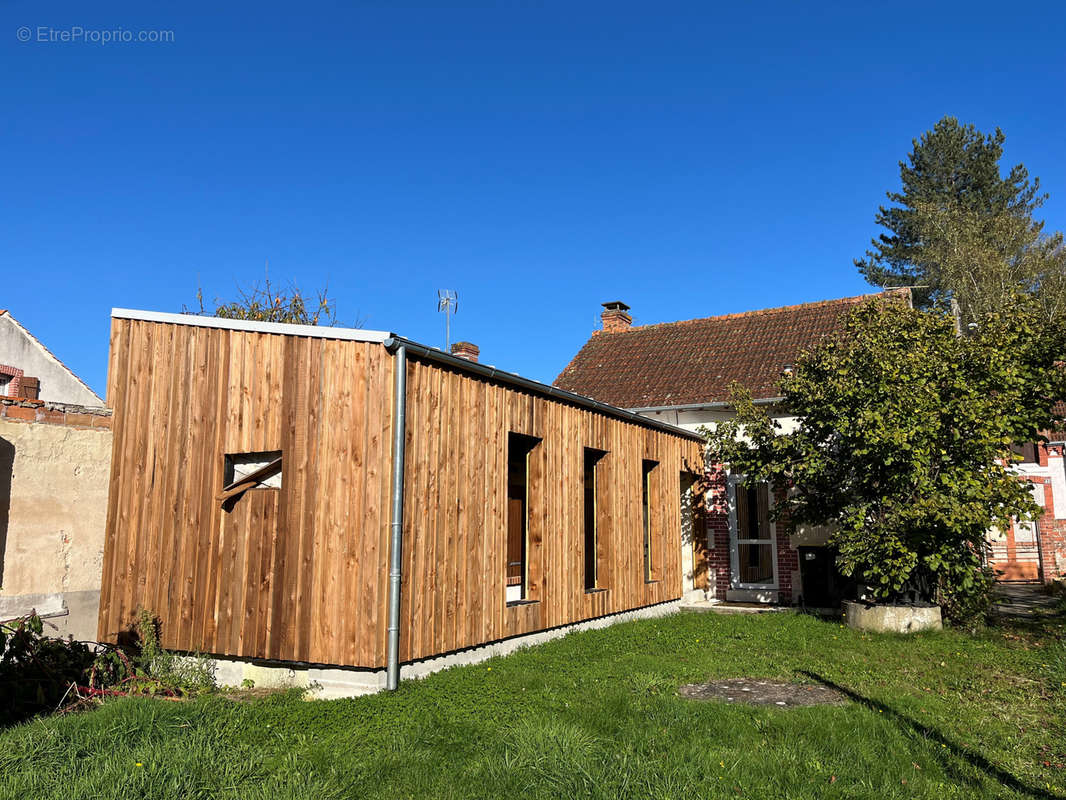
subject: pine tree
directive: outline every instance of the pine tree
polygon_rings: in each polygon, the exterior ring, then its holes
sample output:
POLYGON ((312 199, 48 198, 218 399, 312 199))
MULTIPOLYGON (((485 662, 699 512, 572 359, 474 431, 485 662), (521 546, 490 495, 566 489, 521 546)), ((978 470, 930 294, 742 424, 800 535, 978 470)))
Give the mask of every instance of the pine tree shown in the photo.
POLYGON ((972 125, 961 125, 956 118, 947 116, 915 141, 907 162, 899 162, 902 192, 887 192, 888 200, 897 205, 880 207, 874 221, 888 230, 872 241, 872 247, 863 258, 854 262, 869 283, 878 286, 927 286, 925 292, 916 292, 916 301, 924 305, 942 296, 949 287, 943 286, 936 265, 922 239, 917 209, 921 205, 957 209, 980 215, 1009 215, 1031 222, 1032 213, 1042 205, 1048 195, 1039 193, 1039 178, 1030 181, 1027 169, 1021 164, 1012 167, 1006 177, 1001 176, 999 164, 1006 136, 997 128, 994 134, 984 135, 972 125))

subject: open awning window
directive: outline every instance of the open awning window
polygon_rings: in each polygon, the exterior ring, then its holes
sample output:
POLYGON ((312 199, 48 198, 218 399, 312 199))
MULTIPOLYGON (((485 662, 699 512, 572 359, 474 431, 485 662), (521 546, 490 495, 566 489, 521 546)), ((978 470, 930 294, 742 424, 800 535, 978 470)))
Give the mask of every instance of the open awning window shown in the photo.
POLYGON ((226 483, 218 497, 221 501, 228 500, 250 489, 280 489, 282 485, 282 455, 280 451, 270 451, 268 452, 226 454, 226 483))

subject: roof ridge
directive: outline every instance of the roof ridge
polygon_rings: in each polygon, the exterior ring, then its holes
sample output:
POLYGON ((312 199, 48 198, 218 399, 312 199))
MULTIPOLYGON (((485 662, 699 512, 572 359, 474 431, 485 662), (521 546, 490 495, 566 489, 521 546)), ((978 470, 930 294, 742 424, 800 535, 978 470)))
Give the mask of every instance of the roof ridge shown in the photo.
POLYGON ((660 327, 676 325, 685 325, 693 323, 744 318, 773 314, 807 308, 823 307, 838 304, 856 303, 871 298, 894 292, 894 288, 883 291, 832 299, 754 310, 668 322, 652 323, 647 325, 633 326, 626 331, 613 332, 611 336, 660 327))

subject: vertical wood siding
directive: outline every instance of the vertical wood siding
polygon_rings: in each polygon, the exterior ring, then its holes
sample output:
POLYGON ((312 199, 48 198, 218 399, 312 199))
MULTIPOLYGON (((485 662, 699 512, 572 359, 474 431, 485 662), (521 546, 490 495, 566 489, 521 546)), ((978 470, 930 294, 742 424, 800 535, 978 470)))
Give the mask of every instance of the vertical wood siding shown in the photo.
POLYGON ((384 664, 383 608, 386 598, 388 443, 391 430, 391 357, 376 344, 115 319, 112 325, 108 396, 114 411, 115 430, 99 627, 100 638, 113 640, 133 625, 138 607, 148 608, 161 619, 163 647, 223 655, 371 666, 384 664), (283 452, 282 489, 251 489, 224 507, 216 497, 224 483, 225 453, 276 451, 283 452))
POLYGON ((495 640, 680 598, 681 592, 680 553, 680 474, 697 471, 702 449, 697 442, 501 385, 445 367, 413 358, 408 367, 407 448, 401 625, 401 660, 415 660, 495 640), (507 515, 507 440, 511 432, 540 438, 529 459, 528 603, 508 606, 505 600, 507 515), (586 446, 607 452, 598 464, 597 524, 601 591, 584 591, 584 450, 586 446), (653 582, 645 582, 643 555, 642 463, 646 459, 659 462, 651 476, 651 522, 654 559, 653 582))
MULTIPOLYGON (((381 668, 385 663, 393 358, 378 344, 113 319, 107 397, 113 409, 114 444, 99 628, 100 638, 113 640, 133 625, 140 606, 161 618, 163 647, 230 656, 381 668), (250 490, 225 504, 216 499, 224 484, 225 453, 282 451, 282 488, 250 490)), ((408 363, 408 415, 400 658, 412 660, 680 597, 680 474, 698 470, 699 443, 492 382, 449 368, 411 358, 408 363), (528 604, 506 606, 507 442, 510 431, 541 439, 529 458, 528 604), (583 465, 586 446, 607 452, 598 464, 597 511, 600 592, 584 591, 583 465), (653 583, 643 580, 642 462, 659 462, 652 475, 653 583)))

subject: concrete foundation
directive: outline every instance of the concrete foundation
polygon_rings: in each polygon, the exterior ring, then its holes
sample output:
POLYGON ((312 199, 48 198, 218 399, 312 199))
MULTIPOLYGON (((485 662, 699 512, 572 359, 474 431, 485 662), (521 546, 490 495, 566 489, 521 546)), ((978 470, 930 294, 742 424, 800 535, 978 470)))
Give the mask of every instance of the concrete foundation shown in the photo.
POLYGON ((940 606, 923 607, 884 605, 876 605, 868 606, 864 603, 845 601, 844 606, 846 621, 849 627, 859 630, 875 632, 910 633, 926 630, 942 630, 942 619, 940 606))
POLYGON ((0 621, 7 621, 26 616, 35 611, 43 619, 45 635, 62 638, 70 636, 79 641, 96 641, 100 591, 96 589, 49 594, 28 594, 12 596, 0 595, 0 621))
MULTIPOLYGON (((386 670, 319 666, 286 662, 252 661, 217 657, 212 659, 218 685, 240 687, 245 680, 252 680, 256 688, 305 688, 309 699, 333 699, 371 694, 385 689, 386 670)), ((572 632, 602 628, 625 621, 666 616, 679 611, 680 600, 669 602, 499 641, 421 661, 401 664, 400 680, 420 678, 451 667, 473 664, 563 637, 572 632)))

